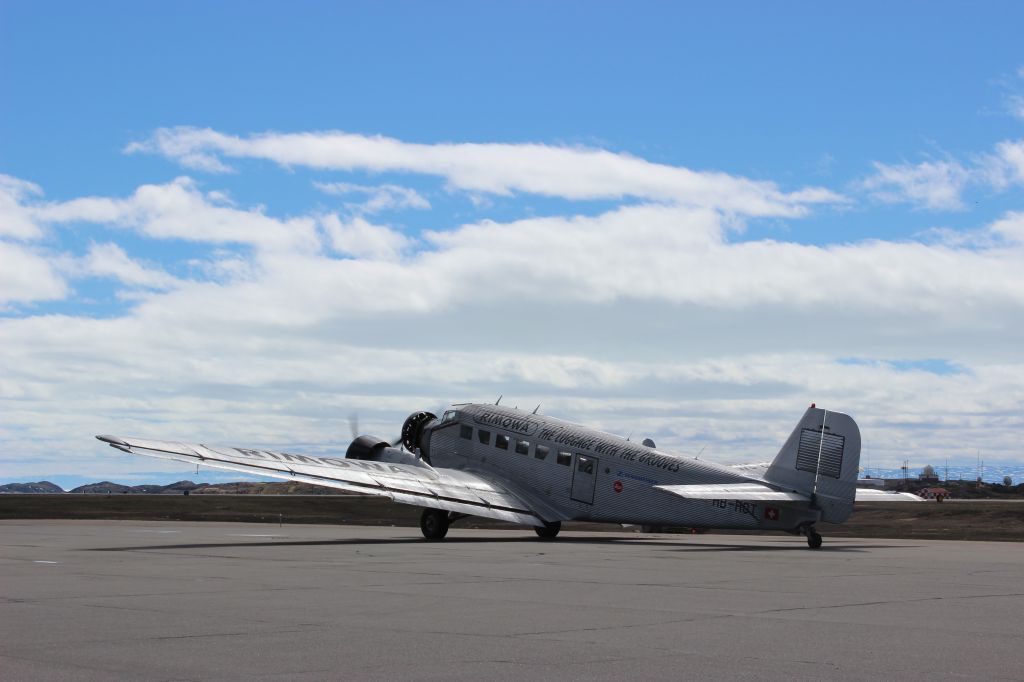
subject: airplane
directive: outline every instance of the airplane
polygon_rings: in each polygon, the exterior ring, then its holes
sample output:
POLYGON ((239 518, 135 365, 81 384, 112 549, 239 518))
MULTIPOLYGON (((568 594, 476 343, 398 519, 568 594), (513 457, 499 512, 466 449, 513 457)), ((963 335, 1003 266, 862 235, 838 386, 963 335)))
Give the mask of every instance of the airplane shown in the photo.
POLYGON ((804 536, 811 550, 823 545, 817 522, 841 523, 851 515, 855 499, 920 500, 912 494, 856 489, 861 441, 858 426, 849 415, 809 406, 772 462, 727 466, 660 450, 649 438, 640 443, 545 415, 500 405, 500 397, 495 404, 454 404, 439 417, 428 411, 413 412, 404 422, 400 438, 393 442, 370 435, 356 436, 342 458, 98 435, 98 439, 124 452, 297 481, 389 498, 395 502, 422 507, 420 528, 426 540, 443 540, 452 523, 471 515, 531 526, 541 539, 555 539, 564 521, 591 521, 643 526, 682 526, 697 529, 777 530, 804 536))

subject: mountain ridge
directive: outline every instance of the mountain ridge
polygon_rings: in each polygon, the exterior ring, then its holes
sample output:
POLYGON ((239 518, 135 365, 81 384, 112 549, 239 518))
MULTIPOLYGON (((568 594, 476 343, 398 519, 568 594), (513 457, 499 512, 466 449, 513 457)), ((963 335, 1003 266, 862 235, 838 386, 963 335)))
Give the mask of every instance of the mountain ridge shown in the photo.
POLYGON ((24 483, 12 483, 0 485, 0 494, 96 494, 119 495, 222 494, 289 494, 322 495, 340 494, 341 491, 300 482, 255 482, 197 483, 187 480, 182 480, 166 485, 144 484, 131 486, 108 481, 104 481, 82 485, 66 491, 59 486, 48 481, 24 483))

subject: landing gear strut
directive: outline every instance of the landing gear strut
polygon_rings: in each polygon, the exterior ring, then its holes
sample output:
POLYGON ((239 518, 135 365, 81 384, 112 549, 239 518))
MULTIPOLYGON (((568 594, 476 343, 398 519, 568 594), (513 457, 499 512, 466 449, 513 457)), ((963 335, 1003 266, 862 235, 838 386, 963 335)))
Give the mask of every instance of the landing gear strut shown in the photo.
POLYGON ((538 537, 545 540, 550 540, 555 538, 558 534, 562 524, 558 521, 554 522, 545 522, 545 526, 535 526, 534 529, 538 537))
POLYGON ((813 526, 809 526, 805 529, 805 533, 808 545, 810 549, 819 549, 822 544, 822 536, 817 532, 813 526))
POLYGON ((421 518, 421 531, 426 539, 432 541, 442 540, 446 535, 450 526, 449 511, 440 509, 428 508, 423 511, 421 518))

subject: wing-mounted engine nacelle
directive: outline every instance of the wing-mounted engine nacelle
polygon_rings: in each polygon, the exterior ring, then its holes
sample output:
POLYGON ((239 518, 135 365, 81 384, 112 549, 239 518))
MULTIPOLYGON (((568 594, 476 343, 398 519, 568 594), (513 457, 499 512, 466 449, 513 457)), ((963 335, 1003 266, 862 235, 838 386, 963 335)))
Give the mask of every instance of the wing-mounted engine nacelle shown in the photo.
POLYGON ((387 441, 375 436, 365 435, 356 437, 346 451, 346 458, 379 462, 402 464, 417 466, 424 466, 424 462, 414 453, 395 448, 387 441))
POLYGON ((401 442, 407 451, 420 453, 429 463, 429 456, 427 430, 430 425, 437 422, 437 416, 430 412, 422 411, 411 414, 404 422, 401 433, 401 442))

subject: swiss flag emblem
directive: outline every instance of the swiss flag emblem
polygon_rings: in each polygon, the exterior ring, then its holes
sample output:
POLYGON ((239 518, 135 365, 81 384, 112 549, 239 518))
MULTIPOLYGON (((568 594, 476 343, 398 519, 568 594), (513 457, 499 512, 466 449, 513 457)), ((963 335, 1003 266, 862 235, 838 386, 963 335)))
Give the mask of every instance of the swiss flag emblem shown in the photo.
POLYGON ((766 520, 775 521, 779 520, 780 516, 780 512, 778 508, 772 507, 765 507, 764 512, 764 517, 766 520))

